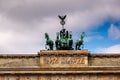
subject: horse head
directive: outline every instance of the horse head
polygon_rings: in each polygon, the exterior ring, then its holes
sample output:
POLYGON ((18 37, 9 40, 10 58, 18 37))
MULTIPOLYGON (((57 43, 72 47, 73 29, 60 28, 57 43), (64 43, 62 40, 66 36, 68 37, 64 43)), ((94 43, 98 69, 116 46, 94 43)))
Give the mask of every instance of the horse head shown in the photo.
POLYGON ((82 42, 85 35, 85 32, 82 32, 80 36, 80 39, 82 42))
POLYGON ((48 33, 45 33, 45 39, 49 40, 49 36, 48 33))

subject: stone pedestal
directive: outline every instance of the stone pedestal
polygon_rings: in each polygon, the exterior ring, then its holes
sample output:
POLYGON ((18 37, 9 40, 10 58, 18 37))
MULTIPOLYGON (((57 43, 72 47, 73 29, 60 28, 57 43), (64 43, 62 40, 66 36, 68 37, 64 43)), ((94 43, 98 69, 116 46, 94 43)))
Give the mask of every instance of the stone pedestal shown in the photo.
POLYGON ((53 50, 55 51, 51 50, 53 51, 49 50, 43 50, 39 52, 40 58, 40 67, 56 67, 54 68, 59 67, 75 67, 88 66, 88 58, 89 52, 86 50, 53 50))
POLYGON ((14 55, 5 55, 5 54, 0 56, 0 80, 120 80, 120 54, 88 54, 90 53, 86 50, 55 50, 51 51, 46 50, 42 50, 36 55, 14 55), (113 65, 118 64, 115 66, 113 65), (88 58, 89 56, 89 60, 88 58))

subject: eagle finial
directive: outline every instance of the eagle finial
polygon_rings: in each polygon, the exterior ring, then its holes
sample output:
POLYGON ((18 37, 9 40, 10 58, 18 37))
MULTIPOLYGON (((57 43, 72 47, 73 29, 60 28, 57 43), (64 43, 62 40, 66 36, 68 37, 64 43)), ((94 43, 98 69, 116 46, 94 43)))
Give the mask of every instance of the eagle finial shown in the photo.
POLYGON ((61 20, 60 23, 62 26, 62 28, 65 24, 65 21, 64 21, 67 15, 62 16, 58 15, 59 19, 61 20))

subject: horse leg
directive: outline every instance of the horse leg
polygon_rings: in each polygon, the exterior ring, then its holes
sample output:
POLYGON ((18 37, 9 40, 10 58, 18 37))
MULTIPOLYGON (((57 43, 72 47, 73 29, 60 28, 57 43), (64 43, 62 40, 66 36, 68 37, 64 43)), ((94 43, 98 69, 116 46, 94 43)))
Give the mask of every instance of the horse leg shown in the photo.
POLYGON ((81 50, 81 46, 80 44, 78 49, 81 50))
POLYGON ((77 50, 77 45, 76 43, 75 49, 77 50))
POLYGON ((84 44, 82 44, 82 50, 84 48, 84 44))

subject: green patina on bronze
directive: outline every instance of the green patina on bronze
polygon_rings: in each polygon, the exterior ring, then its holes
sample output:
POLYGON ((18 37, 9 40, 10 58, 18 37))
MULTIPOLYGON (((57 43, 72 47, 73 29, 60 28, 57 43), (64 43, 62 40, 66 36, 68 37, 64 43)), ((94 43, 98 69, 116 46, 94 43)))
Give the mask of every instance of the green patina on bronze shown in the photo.
POLYGON ((82 32, 79 39, 76 41, 75 46, 76 51, 77 50, 81 50, 80 46, 82 46, 82 50, 84 47, 84 43, 83 45, 84 40, 83 39, 85 35, 85 32, 82 32))
POLYGON ((53 50, 53 47, 54 43, 49 37, 48 33, 45 33, 46 45, 45 44, 46 49, 51 50, 53 50), (49 47, 50 48, 47 48, 47 44, 49 47))
MULTIPOLYGON (((66 15, 64 16, 60 16, 59 14, 58 18, 59 17, 61 21, 60 22, 61 26, 62 24, 62 29, 60 30, 61 31, 56 33, 56 37, 55 44, 56 50, 73 50, 74 49, 73 46, 72 32, 70 31, 68 31, 64 28, 66 15)), ((83 41, 84 43, 83 39, 85 34, 86 33, 82 32, 79 39, 75 42, 75 49, 77 50, 81 50, 80 46, 81 47, 82 44, 82 50, 84 47, 83 41)), ((46 43, 46 49, 49 50, 53 50, 53 47, 54 43, 49 37, 48 33, 45 33, 46 43)))

